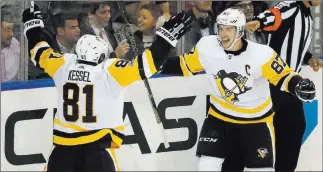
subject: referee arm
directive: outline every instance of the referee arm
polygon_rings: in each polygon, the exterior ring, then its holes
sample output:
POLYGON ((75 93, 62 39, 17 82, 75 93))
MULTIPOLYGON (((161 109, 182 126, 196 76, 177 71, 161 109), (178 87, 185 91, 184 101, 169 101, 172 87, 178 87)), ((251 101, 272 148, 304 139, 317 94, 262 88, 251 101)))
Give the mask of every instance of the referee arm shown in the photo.
POLYGON ((296 1, 283 1, 278 4, 274 7, 266 10, 262 13, 261 13, 253 19, 253 21, 247 23, 246 28, 247 31, 255 31, 259 29, 264 31, 271 32, 278 30, 282 23, 291 17, 293 17, 293 15, 297 10, 298 6, 296 1))
POLYGON ((318 72, 320 68, 322 68, 323 67, 323 63, 321 59, 319 58, 313 57, 312 53, 311 53, 308 51, 307 51, 304 56, 304 58, 303 63, 310 66, 315 72, 318 72))

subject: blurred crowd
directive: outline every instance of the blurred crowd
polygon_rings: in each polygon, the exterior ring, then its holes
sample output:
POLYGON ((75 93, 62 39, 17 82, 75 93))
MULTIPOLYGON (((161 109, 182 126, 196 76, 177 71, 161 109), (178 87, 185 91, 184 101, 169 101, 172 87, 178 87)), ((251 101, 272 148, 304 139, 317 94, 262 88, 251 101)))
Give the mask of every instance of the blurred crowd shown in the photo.
MULTIPOLYGON (((123 40, 128 36, 126 24, 130 24, 130 29, 136 41, 137 49, 141 52, 150 47, 155 38, 155 30, 159 27, 173 15, 182 10, 192 14, 194 18, 193 28, 184 36, 180 49, 177 48, 170 52, 169 56, 182 54, 189 51, 198 41, 202 36, 218 34, 215 22, 217 14, 230 7, 239 8, 245 13, 247 20, 251 20, 253 17, 271 6, 276 5, 275 1, 215 1, 199 0, 197 1, 184 1, 180 3, 176 1, 36 1, 35 3, 40 7, 43 14, 45 25, 46 41, 57 51, 67 53, 74 53, 77 40, 84 34, 90 34, 100 36, 108 43, 110 52, 114 51, 118 57, 130 60, 133 58, 133 54, 125 44, 123 40)), ((28 79, 35 79, 48 78, 48 75, 33 65, 27 56, 26 48, 24 42, 21 19, 22 8, 22 2, 26 7, 27 3, 17 0, 3 0, 1 6, 1 82, 25 80, 28 72, 28 79)), ((267 41, 267 36, 263 33, 245 33, 246 38, 252 41, 265 44, 267 41)))

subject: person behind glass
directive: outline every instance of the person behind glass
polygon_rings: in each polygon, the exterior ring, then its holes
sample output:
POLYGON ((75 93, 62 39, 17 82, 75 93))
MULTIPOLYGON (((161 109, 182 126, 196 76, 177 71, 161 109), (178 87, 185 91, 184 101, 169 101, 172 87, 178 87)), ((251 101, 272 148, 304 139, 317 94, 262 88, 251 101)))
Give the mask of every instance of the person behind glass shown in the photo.
MULTIPOLYGON (((236 1, 237 3, 232 6, 232 8, 239 9, 243 11, 246 16, 246 21, 248 22, 252 20, 255 14, 255 6, 259 1, 255 3, 256 2, 248 1, 236 1)), ((266 44, 267 42, 267 36, 265 33, 261 32, 245 32, 245 39, 251 40, 251 41, 262 44, 266 44)), ((260 2, 261 3, 263 3, 264 2, 260 2)), ((259 7, 258 5, 257 7, 259 7)))
POLYGON ((101 38, 108 44, 108 48, 109 52, 113 52, 114 50, 114 56, 119 58, 123 57, 125 53, 129 51, 129 44, 124 41, 123 41, 118 44, 117 43, 116 39, 114 36, 114 32, 112 28, 112 23, 110 19, 111 15, 111 2, 105 2, 91 2, 90 7, 88 14, 88 16, 84 23, 80 23, 81 36, 86 34, 95 35, 99 36, 101 38))
POLYGON ((52 46, 54 50, 59 52, 66 53, 75 53, 75 46, 77 41, 80 37, 80 31, 78 21, 78 16, 74 14, 64 13, 57 13, 53 18, 53 25, 55 33, 55 35, 52 41, 52 46))
POLYGON ((157 21, 160 15, 159 10, 157 7, 152 4, 146 4, 141 7, 137 21, 137 25, 138 29, 135 33, 135 35, 140 37, 142 44, 142 48, 145 49, 149 48, 151 46, 154 39, 156 25, 157 23, 157 21))
MULTIPOLYGON (((126 1, 122 2, 124 6, 126 16, 131 24, 137 24, 137 19, 141 10, 141 8, 143 5, 150 4, 154 4, 160 8, 162 12, 162 15, 158 18, 156 26, 162 26, 165 21, 169 20, 171 16, 169 6, 169 2, 167 1, 149 1, 145 0, 143 1, 126 1)), ((118 21, 121 19, 119 18, 115 19, 118 21)))
MULTIPOLYGON (((139 54, 145 51, 145 49, 149 49, 155 39, 155 31, 158 18, 161 15, 160 10, 157 5, 151 4, 144 4, 140 9, 138 13, 139 13, 136 23, 137 23, 137 26, 131 24, 130 27, 134 37, 133 37, 135 41, 136 52, 131 48, 128 54, 127 52, 123 58, 123 59, 130 60, 132 60, 134 54, 139 53, 139 54)), ((126 25, 124 25, 118 30, 117 31, 117 37, 118 41, 120 41, 125 38, 127 34, 127 30, 126 25)), ((131 43, 129 39, 127 43, 131 43)), ((130 36, 126 38, 130 39, 130 36)))
POLYGON ((14 20, 13 22, 14 17, 10 12, 5 9, 7 7, 3 6, 1 9, 1 63, 0 61, 1 66, 0 68, 1 72, 0 74, 1 78, 0 79, 1 83, 3 82, 14 81, 19 79, 19 75, 20 55, 20 44, 16 38, 14 36, 14 20))
POLYGON ((189 52, 203 36, 212 35, 216 34, 215 33, 214 28, 214 22, 212 19, 211 6, 212 8, 212 1, 208 0, 198 0, 190 2, 190 5, 193 7, 187 12, 192 15, 194 20, 193 22, 193 26, 190 32, 188 32, 185 36, 184 52, 189 52))

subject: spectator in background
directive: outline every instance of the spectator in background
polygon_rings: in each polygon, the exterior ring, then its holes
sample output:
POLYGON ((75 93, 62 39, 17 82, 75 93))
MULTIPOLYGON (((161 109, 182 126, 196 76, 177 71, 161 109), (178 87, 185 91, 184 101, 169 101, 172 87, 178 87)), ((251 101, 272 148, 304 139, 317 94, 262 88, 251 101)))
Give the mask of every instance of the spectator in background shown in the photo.
POLYGON ((143 50, 144 49, 148 48, 152 45, 153 39, 154 41, 155 32, 157 21, 160 15, 159 10, 157 7, 152 4, 146 4, 141 7, 137 21, 137 25, 138 29, 135 33, 135 35, 139 37, 142 43, 143 50))
MULTIPOLYGON (((258 9, 264 7, 261 5, 265 5, 263 2, 259 1, 255 2, 249 1, 235 1, 238 3, 236 3, 232 6, 227 7, 230 8, 230 7, 242 10, 246 17, 246 21, 248 22, 252 20, 255 14, 255 10, 259 12, 263 10, 260 9, 258 9), (260 5, 258 4, 261 3, 260 5), (257 10, 256 8, 257 6, 257 10)), ((262 44, 266 44, 267 42, 267 36, 265 33, 261 32, 245 32, 245 39, 247 39, 254 42, 262 44)))
POLYGON ((56 51, 64 53, 75 53, 75 46, 77 41, 80 37, 80 31, 78 21, 78 16, 74 14, 62 13, 57 13, 53 18, 53 25, 55 33, 55 36, 53 37, 51 47, 56 51))
POLYGON ((137 25, 137 19, 141 10, 142 6, 148 4, 153 4, 157 5, 162 12, 162 15, 158 18, 156 26, 158 27, 162 26, 165 21, 169 20, 171 16, 170 12, 169 5, 168 1, 150 1, 144 0, 146 1, 127 1, 123 2, 124 7, 126 15, 130 23, 133 24, 137 25))
MULTIPOLYGON (((135 39, 136 47, 138 50, 138 54, 142 53, 144 50, 149 48, 152 44, 155 38, 155 32, 157 21, 159 17, 161 14, 161 10, 156 5, 152 4, 146 4, 141 7, 141 8, 139 12, 139 15, 137 19, 137 26, 134 28, 130 26, 135 39)), ((124 25, 117 31, 118 35, 118 40, 122 40, 120 39, 127 37, 124 35, 128 35, 127 32, 125 25, 124 25)), ((131 60, 135 57, 134 53, 132 49, 131 48, 128 54, 127 52, 124 58, 124 59, 131 60)))
POLYGON ((189 52, 203 36, 212 35, 216 34, 215 33, 214 26, 215 28, 214 22, 212 19, 212 14, 211 9, 212 5, 212 1, 208 0, 197 0, 190 2, 192 6, 192 8, 187 12, 190 14, 194 17, 193 25, 191 31, 186 34, 185 37, 184 50, 185 52, 189 52))
POLYGON ((161 16, 159 16, 156 24, 156 28, 161 27, 164 23, 165 22, 169 20, 171 16, 170 11, 170 9, 168 1, 156 1, 155 4, 158 4, 160 9, 162 10, 162 12, 161 16))
POLYGON ((5 9, 4 5, 2 8, 1 6, 1 63, 0 61, 1 65, 0 69, 1 71, 1 76, 0 80, 2 84, 2 82, 14 81, 19 80, 19 76, 20 54, 20 44, 16 38, 14 36, 14 17, 10 12, 5 9))
POLYGON ((107 1, 103 2, 91 2, 87 18, 84 22, 80 24, 81 36, 85 34, 96 35, 100 37, 107 42, 109 52, 113 52, 114 51, 117 57, 123 57, 125 53, 129 51, 129 44, 124 42, 120 42, 118 46, 115 36, 114 38, 114 31, 112 28, 112 21, 110 21, 111 13, 111 2, 105 2, 107 1))

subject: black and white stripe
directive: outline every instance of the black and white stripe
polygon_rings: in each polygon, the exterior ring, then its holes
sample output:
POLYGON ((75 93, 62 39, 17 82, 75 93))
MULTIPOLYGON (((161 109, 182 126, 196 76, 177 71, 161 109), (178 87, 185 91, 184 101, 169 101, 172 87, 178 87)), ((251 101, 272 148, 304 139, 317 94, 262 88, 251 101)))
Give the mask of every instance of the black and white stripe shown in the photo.
MULTIPOLYGON (((278 4, 275 8, 280 9, 282 22, 279 28, 273 32, 269 34, 268 45, 273 48, 290 67, 297 72, 300 72, 301 68, 304 58, 306 52, 311 42, 313 30, 313 20, 311 14, 310 9, 306 7, 302 1, 285 1, 278 4)), ((266 22, 268 22, 263 25, 272 25, 276 20, 273 15, 269 15, 268 11, 263 13, 261 17, 266 17, 266 22)))

